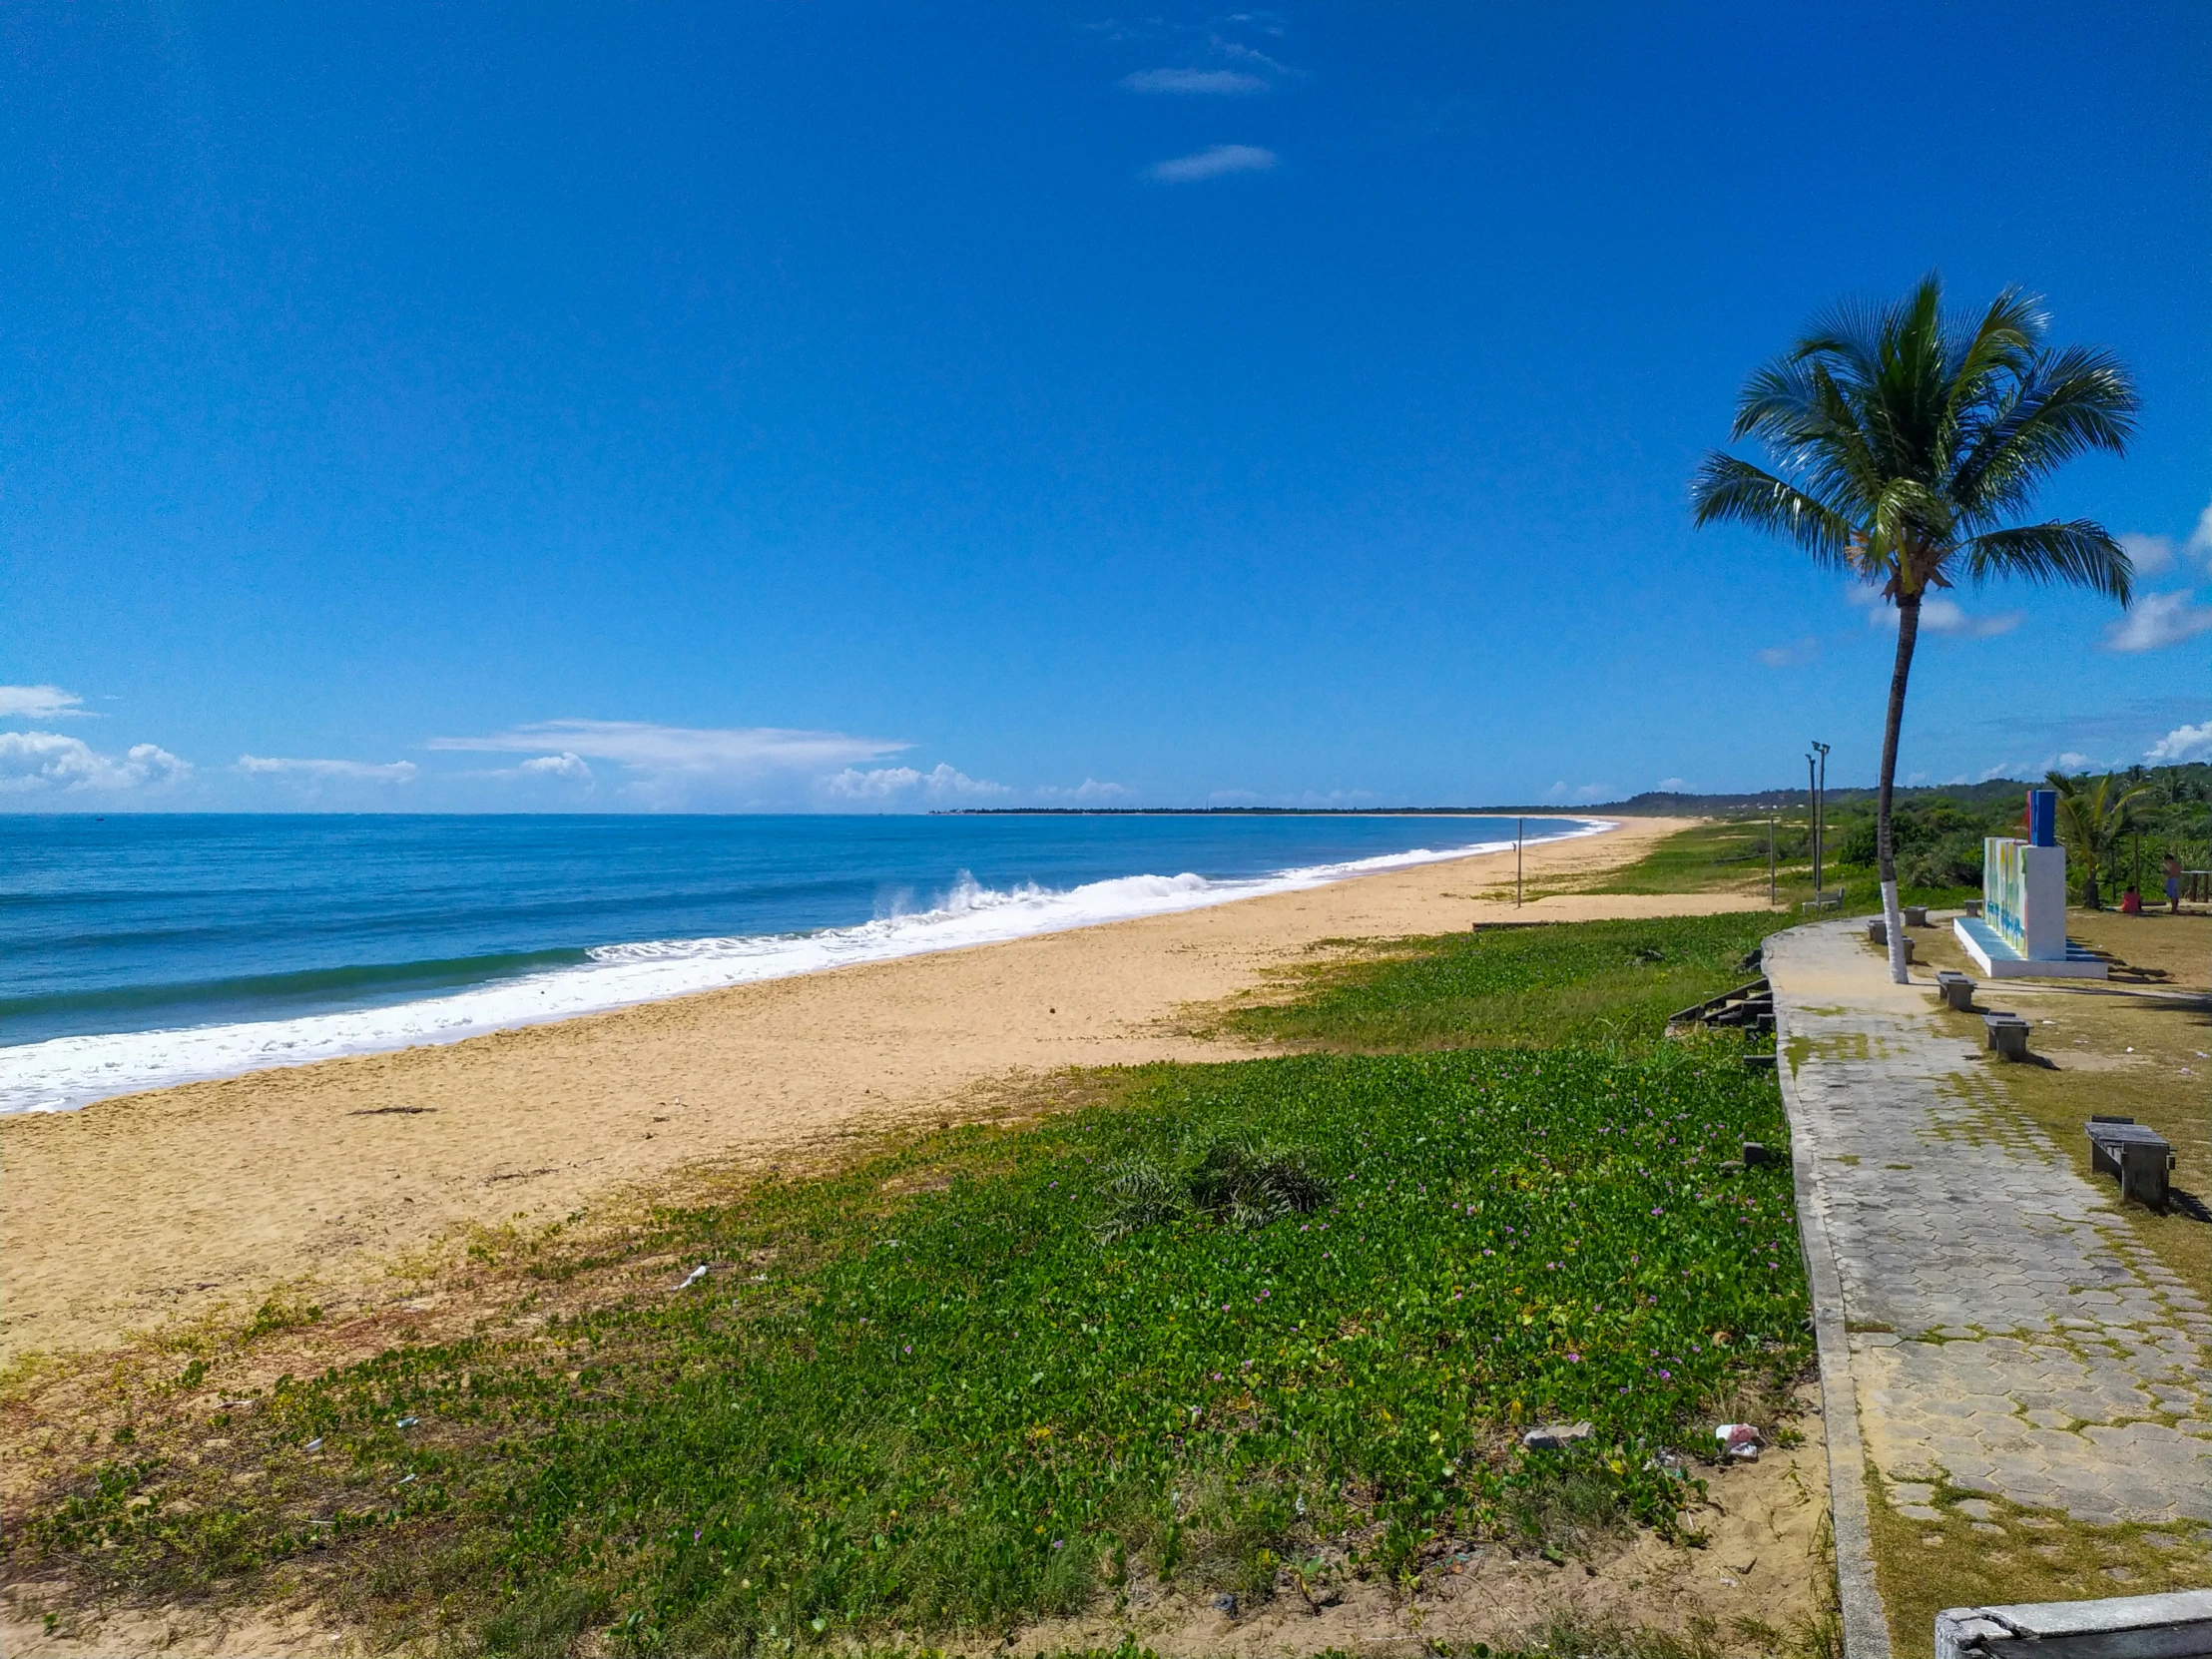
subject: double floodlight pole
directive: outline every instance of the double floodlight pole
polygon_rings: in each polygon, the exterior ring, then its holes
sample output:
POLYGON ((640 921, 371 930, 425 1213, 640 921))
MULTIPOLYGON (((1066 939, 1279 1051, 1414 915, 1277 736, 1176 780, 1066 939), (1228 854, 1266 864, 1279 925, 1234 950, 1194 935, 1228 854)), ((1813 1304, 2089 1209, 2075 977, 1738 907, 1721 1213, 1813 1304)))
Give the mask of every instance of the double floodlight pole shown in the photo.
POLYGON ((1825 786, 1826 762, 1831 749, 1830 745, 1814 740, 1807 758, 1809 771, 1809 792, 1811 812, 1813 872, 1816 906, 1823 899, 1825 890, 1823 869, 1825 786))

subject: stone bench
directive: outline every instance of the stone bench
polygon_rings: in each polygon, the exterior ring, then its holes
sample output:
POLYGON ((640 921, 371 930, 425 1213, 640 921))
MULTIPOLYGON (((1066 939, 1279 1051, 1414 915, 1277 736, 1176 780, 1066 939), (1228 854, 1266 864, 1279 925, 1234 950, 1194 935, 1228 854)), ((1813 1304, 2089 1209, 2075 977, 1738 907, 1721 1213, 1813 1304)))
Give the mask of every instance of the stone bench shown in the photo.
POLYGON ((1983 1014, 1987 1038, 1987 1047, 2005 1061, 2024 1061, 2028 1056, 2028 1021, 2009 1011, 1990 1011, 1983 1014))
MULTIPOLYGON (((1871 944, 1886 949, 1888 944, 1887 924, 1885 919, 1877 917, 1869 920, 1867 924, 1867 936, 1871 944)), ((1904 955, 1908 962, 1915 960, 1915 941, 1909 937, 1904 940, 1904 955)))
POLYGON ((2169 1173, 2175 1163, 2170 1144, 2154 1131, 2125 1117, 2095 1116, 2085 1125, 2091 1148, 2092 1171, 2116 1177, 2123 1202, 2131 1199, 2162 1213, 2168 1206, 2169 1173))
POLYGON ((1975 982, 1965 974, 1952 970, 1939 970, 1936 975, 1937 991, 1945 1006, 1954 1011, 1970 1011, 1975 982))
POLYGON ((1903 918, 1905 925, 1913 927, 1926 927, 1930 925, 1928 918, 1928 910, 1926 906, 1903 906, 1903 918))

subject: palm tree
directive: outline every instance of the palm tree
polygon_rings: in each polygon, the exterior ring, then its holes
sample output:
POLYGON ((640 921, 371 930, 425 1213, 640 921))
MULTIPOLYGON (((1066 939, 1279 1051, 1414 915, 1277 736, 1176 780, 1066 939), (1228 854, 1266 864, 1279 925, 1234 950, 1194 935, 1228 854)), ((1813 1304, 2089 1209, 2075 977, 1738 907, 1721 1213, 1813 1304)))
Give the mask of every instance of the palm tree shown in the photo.
POLYGON ((1877 585, 1897 609, 1898 637, 1881 762, 1876 824, 1878 857, 1893 979, 1907 982, 1892 827, 1892 798, 1903 712, 1923 604, 1930 591, 2005 576, 2083 586, 2126 605, 2131 597, 2131 561, 2104 527, 2086 520, 2007 524, 2027 509, 2044 477, 2089 449, 2123 452, 2138 403, 2128 372, 2108 353, 2083 347, 2047 348, 2039 301, 2018 289, 2005 289, 1976 317, 1944 314, 1939 277, 1932 274, 1904 298, 1885 307, 1842 305, 1818 320, 1787 354, 1753 374, 1741 393, 1731 439, 1758 438, 1778 468, 1772 472, 1721 451, 1708 454, 1691 485, 1696 524, 1737 521, 1794 542, 1820 564, 1877 585))
POLYGON ((2045 776, 2057 793, 2056 812, 2061 839, 2082 859, 2081 902, 2091 909, 2100 908, 2099 870, 2115 855, 2123 837, 2140 824, 2139 808, 2152 794, 2147 784, 2124 789, 2111 773, 2093 783, 2052 771, 2045 776))

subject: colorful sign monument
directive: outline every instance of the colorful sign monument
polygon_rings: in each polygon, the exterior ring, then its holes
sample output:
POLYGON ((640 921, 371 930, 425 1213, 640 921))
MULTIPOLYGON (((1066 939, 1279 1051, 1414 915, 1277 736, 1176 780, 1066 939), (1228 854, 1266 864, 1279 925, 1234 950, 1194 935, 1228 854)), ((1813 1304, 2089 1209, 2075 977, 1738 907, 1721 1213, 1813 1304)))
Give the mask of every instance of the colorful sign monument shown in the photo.
POLYGON ((1984 840, 1983 901, 1981 917, 1961 917, 1952 925, 1961 944, 1988 977, 2105 977, 2105 962, 2069 942, 2065 934, 2066 856, 2055 835, 2055 791, 2034 789, 2027 794, 2027 837, 1989 837, 1984 840))

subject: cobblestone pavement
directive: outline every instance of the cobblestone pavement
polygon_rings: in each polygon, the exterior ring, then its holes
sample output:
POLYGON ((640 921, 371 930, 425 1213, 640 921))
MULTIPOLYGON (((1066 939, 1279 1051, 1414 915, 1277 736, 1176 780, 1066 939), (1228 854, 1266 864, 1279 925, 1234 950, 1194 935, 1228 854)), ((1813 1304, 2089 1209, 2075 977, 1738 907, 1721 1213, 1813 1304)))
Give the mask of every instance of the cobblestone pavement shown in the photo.
MULTIPOLYGON (((1765 960, 1784 1030, 1797 1054, 1794 1133, 1810 1139, 1820 1203, 1840 1272, 1862 1433, 1890 1504, 1908 1517, 1931 1520, 1937 1481, 2106 1525, 2122 1521, 2212 1523, 2212 1330, 2205 1297, 2163 1266, 2116 1211, 2116 1192, 2087 1183, 2045 1133, 2008 1108, 1970 1044, 1937 1025, 1930 986, 1895 987, 1853 923, 1833 922, 1778 935, 1765 960)), ((1978 1526, 1999 1530, 1973 1499, 1961 1505, 1978 1526)))

